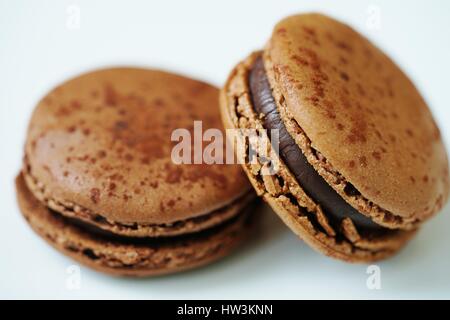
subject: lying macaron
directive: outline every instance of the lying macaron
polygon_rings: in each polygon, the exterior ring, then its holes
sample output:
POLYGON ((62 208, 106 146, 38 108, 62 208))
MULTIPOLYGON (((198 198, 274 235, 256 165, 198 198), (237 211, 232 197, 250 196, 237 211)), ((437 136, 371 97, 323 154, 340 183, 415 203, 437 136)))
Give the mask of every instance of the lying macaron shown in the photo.
MULTIPOLYGON (((273 131, 277 132, 279 137, 266 157, 259 154, 257 163, 246 162, 243 167, 256 190, 292 230, 314 248, 329 256, 351 262, 367 262, 385 258, 395 253, 411 238, 422 223, 441 209, 448 198, 449 180, 447 155, 437 126, 424 100, 407 76, 379 49, 347 25, 320 14, 304 14, 289 17, 278 23, 264 51, 253 53, 232 71, 221 94, 222 119, 227 128, 257 129, 261 136, 270 139, 273 131), (277 170, 266 170, 269 166, 277 170)), ((255 140, 251 140, 241 136, 250 150, 258 150, 255 140)))
POLYGON ((114 68, 91 72, 75 78, 55 88, 39 102, 30 121, 26 142, 23 169, 16 181, 19 204, 23 214, 33 229, 57 249, 82 263, 103 272, 120 275, 144 276, 170 273, 202 265, 224 256, 240 244, 248 232, 251 208, 255 195, 239 165, 175 164, 172 158, 173 143, 171 136, 174 130, 181 128, 192 131, 194 121, 202 121, 203 129, 214 128, 222 129, 218 107, 218 89, 204 83, 165 72, 133 68, 114 68))

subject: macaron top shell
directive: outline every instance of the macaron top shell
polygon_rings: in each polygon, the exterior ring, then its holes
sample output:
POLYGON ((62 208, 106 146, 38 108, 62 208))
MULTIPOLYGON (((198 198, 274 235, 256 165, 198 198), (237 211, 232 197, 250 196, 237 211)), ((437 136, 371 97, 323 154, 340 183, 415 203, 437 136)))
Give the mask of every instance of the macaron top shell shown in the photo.
POLYGON ((178 142, 171 142, 172 131, 178 128, 187 128, 194 140, 193 125, 195 120, 202 120, 203 132, 209 128, 222 129, 218 108, 218 89, 207 84, 169 73, 133 68, 115 68, 96 71, 79 76, 57 87, 41 100, 31 118, 26 145, 25 163, 34 179, 57 201, 74 204, 108 219, 125 223, 168 223, 202 215, 228 204, 249 190, 249 185, 239 165, 173 164, 171 157, 172 149, 178 142))
POLYGON ((366 39, 349 27, 337 21, 319 14, 306 14, 286 18, 277 24, 264 53, 265 66, 272 89, 280 93, 289 113, 311 141, 311 146, 327 159, 328 163, 359 191, 368 200, 398 216, 421 219, 438 211, 447 198, 449 189, 447 156, 439 131, 424 100, 406 75, 383 53, 366 39))

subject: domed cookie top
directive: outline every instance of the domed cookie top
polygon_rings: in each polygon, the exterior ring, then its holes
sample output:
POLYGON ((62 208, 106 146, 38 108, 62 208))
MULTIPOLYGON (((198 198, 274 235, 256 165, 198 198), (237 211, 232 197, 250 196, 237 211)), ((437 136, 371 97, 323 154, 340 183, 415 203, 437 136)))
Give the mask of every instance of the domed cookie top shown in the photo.
POLYGON ((217 105, 218 90, 207 84, 176 75, 159 71, 129 68, 115 68, 96 71, 79 76, 55 88, 39 103, 31 118, 26 145, 25 161, 30 174, 52 199, 95 212, 102 217, 125 223, 168 223, 204 214, 228 204, 248 190, 248 183, 239 165, 174 164, 171 159, 172 148, 177 142, 171 142, 171 133, 178 128, 187 128, 194 139, 193 129, 194 121, 201 120, 203 131, 212 128, 222 129, 217 105))
POLYGON ((282 97, 290 117, 296 122, 310 140, 312 147, 322 155, 333 169, 339 173, 359 191, 365 198, 396 215, 411 219, 425 218, 440 209, 447 197, 449 185, 447 156, 437 127, 425 102, 409 79, 389 58, 362 36, 349 27, 337 21, 319 14, 308 14, 289 17, 278 23, 264 53, 265 67, 275 95, 282 97))

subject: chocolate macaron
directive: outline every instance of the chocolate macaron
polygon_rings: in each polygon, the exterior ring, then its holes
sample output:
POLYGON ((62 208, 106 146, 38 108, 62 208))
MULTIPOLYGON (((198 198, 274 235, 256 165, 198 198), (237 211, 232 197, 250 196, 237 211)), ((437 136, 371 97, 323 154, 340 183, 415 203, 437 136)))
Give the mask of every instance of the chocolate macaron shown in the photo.
MULTIPOLYGON (((347 25, 320 14, 305 14, 288 17, 277 24, 269 41, 263 51, 253 53, 233 70, 221 93, 222 118, 227 128, 256 129, 262 138, 271 139, 271 133, 275 131, 279 137, 269 145, 268 157, 257 154, 257 162, 250 162, 247 155, 239 155, 244 163, 243 167, 256 190, 293 231, 315 249, 329 256, 351 262, 367 262, 385 258, 397 252, 415 233, 421 224, 441 209, 447 200, 449 191, 449 177, 447 155, 437 126, 424 100, 412 83, 393 61, 369 41, 347 25)), ((240 135, 246 147, 241 150, 258 150, 257 140, 240 135)))
POLYGON ((103 272, 120 275, 144 276, 170 273, 202 265, 224 256, 240 244, 248 232, 251 207, 255 195, 240 165, 175 163, 172 158, 172 151, 177 142, 171 139, 174 129, 183 129, 193 134, 194 121, 202 121, 203 131, 209 128, 222 129, 218 106, 219 90, 208 84, 165 72, 133 68, 114 68, 91 72, 75 78, 55 88, 39 102, 30 121, 26 142, 23 168, 16 181, 19 205, 24 216, 34 230, 58 250, 82 263, 103 272))

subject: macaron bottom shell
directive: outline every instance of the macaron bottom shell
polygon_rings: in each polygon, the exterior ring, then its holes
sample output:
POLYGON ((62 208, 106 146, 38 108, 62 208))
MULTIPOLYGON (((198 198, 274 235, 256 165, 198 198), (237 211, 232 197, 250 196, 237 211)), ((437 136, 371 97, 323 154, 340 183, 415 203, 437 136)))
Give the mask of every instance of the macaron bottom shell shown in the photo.
POLYGON ((35 232, 60 252, 93 269, 108 274, 122 276, 153 276, 173 273, 201 266, 210 263, 227 255, 240 244, 250 233, 253 223, 251 216, 253 206, 250 205, 235 217, 215 227, 196 233, 174 237, 154 238, 135 238, 118 236, 104 232, 95 233, 70 219, 48 208, 32 195, 26 184, 23 175, 19 174, 16 180, 16 187, 19 206, 24 217, 35 232))
MULTIPOLYGON (((260 163, 256 165, 245 162, 243 167, 256 191, 265 199, 290 229, 311 246, 326 255, 349 262, 369 262, 386 258, 397 252, 416 232, 415 228, 404 230, 394 230, 387 228, 374 232, 357 229, 351 219, 342 219, 340 228, 333 227, 330 223, 326 213, 322 210, 321 206, 313 201, 305 192, 292 173, 286 165, 272 149, 269 153, 271 163, 278 167, 278 172, 274 175, 263 174, 267 169, 264 164, 260 163)), ((221 94, 221 110, 224 123, 227 128, 251 129, 257 129, 260 135, 267 135, 263 121, 254 109, 249 84, 249 74, 256 60, 261 56, 261 52, 256 52, 239 64, 232 72, 221 94)), ((253 145, 252 150, 258 150, 257 146, 253 145)), ((246 140, 247 145, 253 142, 246 140)), ((238 154, 238 158, 244 156, 238 154)))

